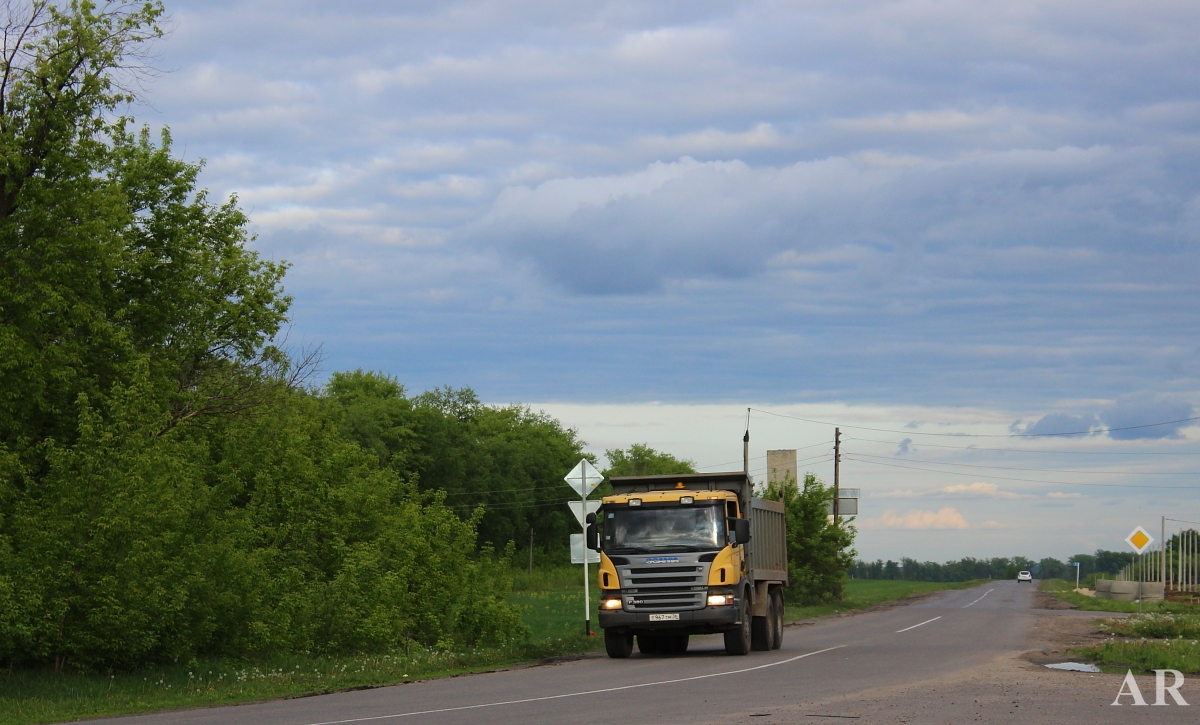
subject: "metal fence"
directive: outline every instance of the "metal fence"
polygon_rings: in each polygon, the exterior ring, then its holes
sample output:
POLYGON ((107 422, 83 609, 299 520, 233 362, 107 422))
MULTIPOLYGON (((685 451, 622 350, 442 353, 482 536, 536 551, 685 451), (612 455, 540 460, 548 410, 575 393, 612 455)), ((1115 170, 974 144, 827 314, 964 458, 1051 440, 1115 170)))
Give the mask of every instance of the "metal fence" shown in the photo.
POLYGON ((1133 560, 1119 571, 1114 579, 1122 581, 1163 582, 1167 598, 1174 596, 1188 598, 1200 595, 1200 531, 1187 527, 1168 536, 1166 541, 1158 544, 1157 548, 1134 556, 1133 560))

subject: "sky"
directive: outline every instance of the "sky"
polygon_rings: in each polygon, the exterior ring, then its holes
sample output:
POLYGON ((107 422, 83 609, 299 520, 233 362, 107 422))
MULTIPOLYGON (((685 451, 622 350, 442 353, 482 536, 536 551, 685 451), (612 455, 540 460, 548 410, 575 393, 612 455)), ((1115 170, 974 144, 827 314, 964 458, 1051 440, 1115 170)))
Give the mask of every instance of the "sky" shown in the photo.
MULTIPOLYGON (((180 155, 207 164, 200 180, 218 199, 235 193, 251 220, 260 254, 292 264, 285 286, 294 299, 289 344, 322 347, 324 371, 364 368, 393 374, 413 392, 440 385, 471 386, 487 402, 529 404, 576 428, 595 453, 641 441, 707 466, 739 461, 748 406, 755 458, 774 447, 820 453, 839 424, 847 436, 842 483, 863 488, 858 549, 863 557, 1059 556, 1100 548, 1117 549, 1135 524, 1157 531, 1162 514, 1200 521, 1199 432, 1195 421, 1131 428, 1200 416, 1200 282, 1200 6, 1193 2, 1045 0, 987 4, 922 0, 867 2, 311 2, 178 0, 167 4, 171 34, 159 44, 137 118, 170 129, 180 155)), ((802 463, 828 481, 832 464, 819 458, 802 463)))

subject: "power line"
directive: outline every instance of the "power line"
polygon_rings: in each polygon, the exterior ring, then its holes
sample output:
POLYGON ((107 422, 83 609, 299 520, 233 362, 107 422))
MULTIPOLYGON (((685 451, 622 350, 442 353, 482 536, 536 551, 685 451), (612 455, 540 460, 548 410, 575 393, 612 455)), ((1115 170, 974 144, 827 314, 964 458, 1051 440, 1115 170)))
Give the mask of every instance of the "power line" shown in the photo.
MULTIPOLYGON (((1099 471, 1056 469, 1048 469, 1019 467, 995 466, 914 459, 903 459, 916 463, 921 463, 986 469, 1065 473, 1107 475, 1200 475, 1200 472, 1157 472, 1121 471, 1099 471)), ((890 457, 878 456, 856 453, 852 455, 863 457, 890 460, 890 457)))
MULTIPOLYGON (((1032 483, 1039 483, 1063 486, 1082 486, 1146 489, 1187 490, 1200 489, 1200 486, 1172 486, 1098 483, 1053 481, 995 476, 988 476, 992 479, 1032 483)), ((853 460, 871 465, 881 466, 937 473, 947 475, 952 475, 972 477, 978 477, 978 474, 925 468, 913 466, 907 466, 891 463, 884 463, 879 461, 863 460, 854 455, 853 460)))
MULTIPOLYGON (((815 456, 810 458, 802 459, 797 460, 797 465, 803 464, 808 462, 817 463, 824 463, 832 460, 833 456, 831 453, 826 453, 819 456, 815 456)), ((764 473, 768 472, 768 466, 761 466, 751 469, 751 473, 764 473)))
MULTIPOLYGON (((742 459, 736 459, 738 460, 702 466, 699 466, 698 469, 707 469, 730 465, 736 463, 743 463, 742 459)), ((761 456, 752 457, 748 460, 755 461, 766 458, 766 454, 761 456)))
MULTIPOLYGON (((973 446, 954 446, 942 444, 916 443, 918 446, 962 450, 1000 452, 1051 454, 1089 455, 1180 455, 1191 456, 1200 455, 1200 452, 1166 451, 1148 451, 1144 452, 1132 451, 1082 451, 1031 449, 984 448, 973 446)), ((881 440, 850 437, 849 440, 895 445, 902 445, 904 441, 885 441, 881 440)))
MULTIPOLYGON (((738 460, 709 465, 698 467, 703 469, 714 468, 721 466, 730 465, 736 463, 742 462, 740 458, 738 460)), ((797 451, 804 450, 823 445, 830 445, 826 442, 821 442, 796 448, 797 451)), ((754 461, 766 458, 766 455, 753 457, 749 460, 754 461)))
POLYGON ((772 412, 752 407, 754 411, 782 418, 787 418, 810 423, 863 430, 911 435, 950 437, 1014 438, 1035 437, 1053 437, 1086 435, 1163 426, 1200 420, 1200 416, 1148 424, 1140 425, 1071 432, 1055 433, 991 434, 945 433, 926 433, 913 430, 905 431, 848 425, 841 423, 832 423, 772 412))

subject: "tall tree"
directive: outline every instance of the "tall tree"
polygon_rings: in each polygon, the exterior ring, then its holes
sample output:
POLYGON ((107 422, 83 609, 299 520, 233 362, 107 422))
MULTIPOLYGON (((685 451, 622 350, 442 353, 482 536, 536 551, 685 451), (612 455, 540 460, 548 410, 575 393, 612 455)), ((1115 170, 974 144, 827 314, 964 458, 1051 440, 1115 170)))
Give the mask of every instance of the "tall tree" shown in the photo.
POLYGON ((264 381, 277 377, 287 361, 267 344, 283 323, 290 300, 279 286, 285 266, 260 259, 247 246, 246 219, 233 200, 215 205, 195 186, 200 167, 173 157, 167 131, 155 142, 146 129, 138 130, 116 111, 133 98, 126 88, 141 70, 147 42, 161 35, 159 2, 97 4, 80 0, 61 6, 37 0, 5 5, 0 85, 0 391, 0 444, 37 468, 24 454, 47 439, 69 441, 78 434, 73 411, 81 395, 98 402, 145 370, 150 391, 167 406, 163 428, 206 414, 236 412, 262 402, 264 381))
POLYGON ((832 486, 826 486, 811 473, 806 473, 802 486, 789 474, 784 481, 769 483, 763 498, 784 502, 788 551, 789 585, 785 593, 788 599, 797 603, 810 604, 840 600, 843 593, 843 583, 847 572, 855 561, 856 552, 851 548, 856 530, 849 522, 833 523, 828 513, 833 494, 832 486))

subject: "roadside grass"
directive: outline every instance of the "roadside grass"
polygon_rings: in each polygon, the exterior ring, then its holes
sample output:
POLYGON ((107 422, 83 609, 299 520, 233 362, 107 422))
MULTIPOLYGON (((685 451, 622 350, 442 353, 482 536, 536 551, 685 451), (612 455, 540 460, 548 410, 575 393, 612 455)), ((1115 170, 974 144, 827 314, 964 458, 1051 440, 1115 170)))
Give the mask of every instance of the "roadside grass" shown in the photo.
POLYGON ((1155 669, 1174 669, 1186 674, 1200 673, 1200 645, 1197 640, 1181 639, 1156 640, 1144 639, 1136 640, 1114 639, 1091 647, 1072 649, 1071 654, 1089 659, 1107 671, 1124 672, 1129 669, 1145 673, 1155 669))
POLYGON ((1188 674, 1200 673, 1200 605, 1178 602, 1142 602, 1142 614, 1138 615, 1138 603, 1099 599, 1074 592, 1074 583, 1061 580, 1047 580, 1040 583, 1042 590, 1085 611, 1127 613, 1136 615, 1128 618, 1111 618, 1100 621, 1100 629, 1112 635, 1111 639, 1096 645, 1070 650, 1071 654, 1090 660, 1108 671, 1121 672, 1131 669, 1141 672, 1148 672, 1154 669, 1175 669, 1188 674))
POLYGON ((1104 620, 1101 624, 1101 629, 1115 635, 1148 639, 1177 639, 1200 640, 1200 614, 1151 613, 1127 618, 1116 618, 1104 620))
POLYGON ((503 648, 440 652, 415 646, 388 654, 332 657, 277 656, 255 663, 211 659, 131 673, 106 675, 58 674, 46 670, 0 672, 0 725, 42 723, 211 705, 240 703, 358 689, 478 671, 591 649, 592 643, 581 635, 571 638, 549 639, 503 648))
MULTIPOLYGON (((512 576, 512 592, 532 592, 561 591, 575 589, 579 589, 581 598, 583 585, 580 565, 565 565, 552 567, 536 568, 529 572, 523 568, 514 570, 512 576)), ((589 582, 594 592, 598 565, 589 565, 589 582)))
MULTIPOLYGON (((483 671, 547 658, 602 650, 602 636, 585 637, 582 618, 582 571, 576 566, 514 572, 514 590, 508 601, 520 608, 522 619, 532 632, 529 641, 507 647, 440 652, 415 645, 387 654, 335 657, 278 656, 255 662, 209 659, 130 673, 98 674, 56 674, 47 670, 0 671, 0 725, 21 725, 204 706, 241 703, 389 685, 463 673, 483 671)), ((944 583, 862 580, 847 580, 844 602, 814 607, 787 607, 787 620, 802 619, 872 606, 882 602, 928 592, 969 587, 980 582, 944 583)), ((592 626, 599 635, 596 607, 599 592, 592 586, 592 626)))
POLYGON ((938 591, 970 588, 987 582, 989 580, 977 580, 962 582, 922 582, 898 580, 875 580, 855 579, 845 581, 843 600, 839 602, 810 606, 787 605, 785 609, 785 621, 794 621, 854 610, 864 609, 884 602, 938 591))
MULTIPOLYGON (((1073 583, 1058 579, 1039 581, 1039 586, 1042 591, 1071 604, 1081 611, 1136 613, 1140 610, 1137 602, 1123 602, 1092 597, 1075 592, 1073 583)), ((1141 611, 1153 613, 1200 614, 1200 605, 1178 602, 1142 601, 1141 611)))

